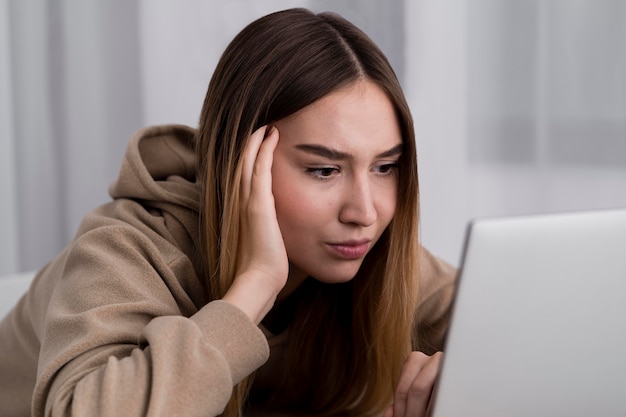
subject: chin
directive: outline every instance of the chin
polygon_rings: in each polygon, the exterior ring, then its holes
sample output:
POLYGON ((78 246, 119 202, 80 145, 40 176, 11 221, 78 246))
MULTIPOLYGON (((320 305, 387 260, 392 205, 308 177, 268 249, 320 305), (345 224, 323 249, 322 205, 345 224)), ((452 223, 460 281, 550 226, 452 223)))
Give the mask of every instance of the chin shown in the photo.
POLYGON ((290 267, 290 271, 299 273, 304 277, 310 277, 320 282, 328 284, 338 284, 351 281, 357 274, 363 263, 361 258, 357 260, 336 262, 332 260, 319 260, 315 263, 308 260, 305 262, 300 263, 295 260, 291 261, 290 267))
POLYGON ((353 271, 355 272, 351 272, 328 274, 321 273, 315 274, 309 274, 312 278, 320 282, 328 284, 338 284, 347 282, 351 281, 355 277, 358 270, 353 271))

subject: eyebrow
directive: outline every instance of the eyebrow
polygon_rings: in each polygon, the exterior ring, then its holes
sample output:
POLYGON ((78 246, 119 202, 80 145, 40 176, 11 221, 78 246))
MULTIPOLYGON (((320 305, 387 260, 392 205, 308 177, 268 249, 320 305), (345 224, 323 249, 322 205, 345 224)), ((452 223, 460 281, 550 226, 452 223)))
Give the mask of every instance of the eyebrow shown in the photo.
MULTIPOLYGON (((295 146, 295 148, 305 152, 326 158, 332 160, 346 160, 353 159, 352 155, 348 153, 320 145, 308 144, 299 144, 295 146)), ((403 144, 398 144, 392 148, 377 155, 376 158, 385 158, 400 155, 403 150, 403 144)))

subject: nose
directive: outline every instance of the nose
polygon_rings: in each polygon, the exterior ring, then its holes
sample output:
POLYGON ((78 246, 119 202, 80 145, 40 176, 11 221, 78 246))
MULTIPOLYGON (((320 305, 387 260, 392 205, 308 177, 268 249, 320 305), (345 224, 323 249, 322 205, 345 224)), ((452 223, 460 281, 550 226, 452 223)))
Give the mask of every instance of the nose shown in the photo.
POLYGON ((355 178, 350 184, 346 184, 345 196, 343 200, 341 209, 339 215, 339 221, 345 224, 353 224, 365 227, 373 225, 377 218, 377 213, 371 186, 367 178, 355 178))

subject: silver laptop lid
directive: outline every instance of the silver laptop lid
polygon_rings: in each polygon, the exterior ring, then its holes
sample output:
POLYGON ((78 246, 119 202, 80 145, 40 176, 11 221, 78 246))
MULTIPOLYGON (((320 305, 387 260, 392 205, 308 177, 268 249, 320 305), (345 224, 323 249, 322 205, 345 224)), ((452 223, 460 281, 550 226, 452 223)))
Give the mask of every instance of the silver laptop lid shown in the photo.
POLYGON ((626 209, 605 211, 477 220, 468 229, 459 285, 457 291, 432 413, 433 417, 546 416, 626 416, 626 209))

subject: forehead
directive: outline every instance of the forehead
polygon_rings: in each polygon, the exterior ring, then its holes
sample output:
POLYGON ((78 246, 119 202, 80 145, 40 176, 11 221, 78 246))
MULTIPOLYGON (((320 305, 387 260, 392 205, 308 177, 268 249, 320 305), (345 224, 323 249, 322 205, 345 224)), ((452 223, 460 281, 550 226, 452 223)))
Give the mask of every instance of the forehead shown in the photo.
POLYGON ((320 144, 347 151, 356 151, 363 148, 379 151, 388 149, 402 142, 401 131, 395 109, 390 99, 377 84, 368 80, 360 80, 335 91, 288 117, 275 123, 280 133, 280 143, 287 144, 313 143, 320 144))

